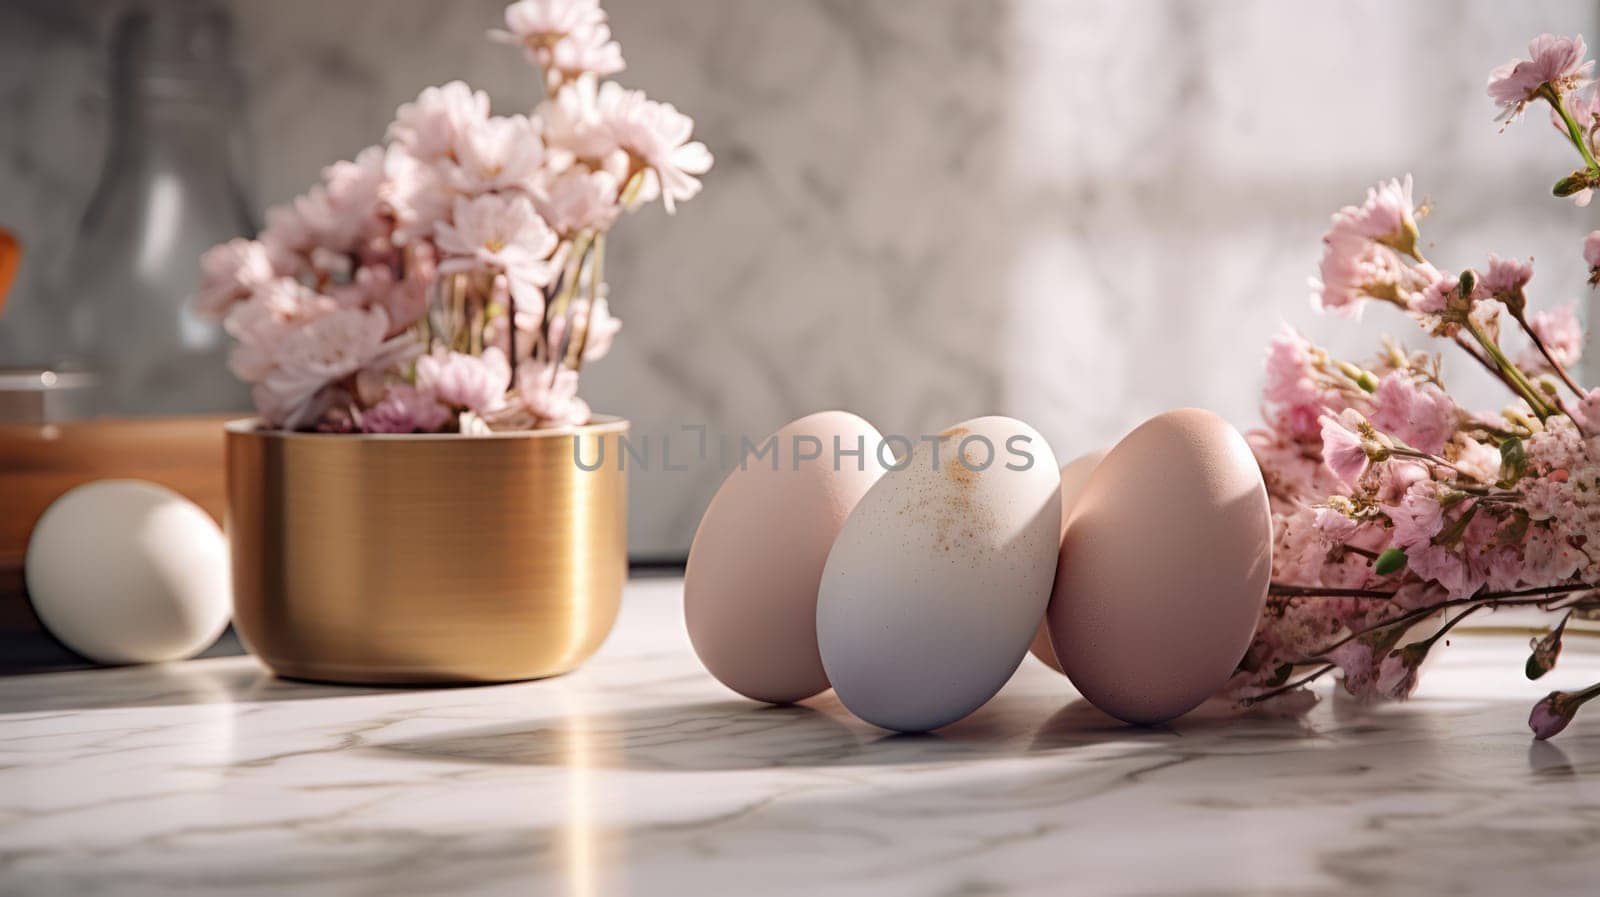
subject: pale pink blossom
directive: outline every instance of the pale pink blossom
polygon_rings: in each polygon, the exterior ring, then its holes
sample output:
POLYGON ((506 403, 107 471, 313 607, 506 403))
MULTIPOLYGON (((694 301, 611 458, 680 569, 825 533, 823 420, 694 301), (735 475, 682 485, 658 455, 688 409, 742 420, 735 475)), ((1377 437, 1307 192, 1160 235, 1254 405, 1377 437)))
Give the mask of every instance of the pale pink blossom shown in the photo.
POLYGON ((1583 256, 1586 263, 1591 270, 1591 278, 1595 269, 1600 269, 1600 230, 1590 232, 1585 238, 1583 245, 1583 256))
POLYGON ((1565 37, 1545 33, 1533 39, 1528 46, 1529 58, 1512 60, 1492 70, 1489 76, 1487 88, 1488 95, 1501 109, 1499 120, 1511 121, 1520 116, 1526 104, 1536 98, 1543 87, 1548 84, 1560 95, 1584 86, 1594 67, 1593 61, 1585 60, 1586 47, 1581 36, 1565 37))
POLYGON ((255 394, 258 407, 269 425, 294 429, 310 421, 305 412, 310 401, 322 388, 375 362, 392 347, 384 345, 389 322, 381 309, 354 309, 337 307, 317 317, 284 331, 274 354, 274 367, 258 385, 255 394))
POLYGON ((395 221, 394 241, 400 245, 407 245, 418 239, 431 237, 437 222, 448 217, 457 193, 440 165, 421 161, 398 147, 391 147, 386 163, 387 179, 380 189, 380 196, 395 221))
POLYGON ((471 194, 517 188, 536 194, 543 188, 538 180, 544 160, 544 146, 536 126, 526 115, 494 116, 458 131, 453 145, 455 158, 446 168, 451 186, 464 193, 471 194))
POLYGON ((1365 240, 1345 235, 1330 234, 1324 238, 1323 254, 1319 266, 1319 276, 1310 279, 1313 306, 1324 311, 1331 310, 1357 319, 1366 301, 1389 289, 1398 281, 1400 266, 1392 251, 1365 240))
POLYGON ((503 352, 496 347, 487 348, 481 356, 446 351, 442 347, 416 360, 416 386, 446 405, 479 413, 493 410, 503 405, 510 382, 510 367, 503 352))
POLYGON ((1444 527, 1444 513, 1437 484, 1430 481, 1418 481, 1408 488, 1398 504, 1384 509, 1391 522, 1391 539, 1393 547, 1408 548, 1429 543, 1444 527))
MULTIPOLYGON (((1540 311, 1529 316, 1528 325, 1554 357, 1563 367, 1572 368, 1581 360, 1585 334, 1581 323, 1576 316, 1574 303, 1550 310, 1540 311)), ((1517 360, 1524 370, 1544 370, 1549 368, 1549 363, 1535 346, 1529 345, 1517 360)))
POLYGON ((337 162, 323 169, 323 185, 297 202, 297 208, 320 243, 327 248, 338 251, 353 251, 364 238, 383 226, 379 218, 382 187, 386 179, 386 149, 374 145, 363 150, 351 161, 337 162))
POLYGON ((1335 215, 1336 226, 1342 219, 1345 226, 1367 239, 1387 245, 1400 252, 1409 254, 1417 236, 1412 176, 1408 173, 1403 178, 1384 181, 1369 189, 1366 200, 1361 207, 1347 206, 1335 215))
POLYGON ((608 353, 621 326, 621 321, 610 314, 607 299, 603 296, 596 299, 591 310, 588 300, 583 300, 573 303, 572 319, 585 321, 587 330, 584 343, 583 360, 592 361, 601 359, 608 353))
POLYGON ((1431 454, 1439 454, 1455 432, 1459 417, 1458 409, 1450 396, 1431 382, 1418 383, 1405 373, 1394 372, 1385 376, 1379 384, 1375 397, 1375 407, 1369 418, 1373 425, 1415 449, 1431 454))
POLYGON ((1578 402, 1572 413, 1579 424, 1591 435, 1600 434, 1600 387, 1588 391, 1578 402))
POLYGON ((530 360, 523 363, 518 370, 518 398, 525 408, 541 426, 563 426, 587 423, 591 415, 588 405, 576 396, 578 381, 577 372, 563 366, 559 361, 554 363, 530 360))
POLYGON ((196 312, 205 317, 216 319, 221 317, 232 304, 249 296, 251 292, 274 278, 276 274, 270 255, 266 247, 258 241, 237 238, 213 247, 201 256, 201 281, 193 302, 196 312))
POLYGON ((490 101, 486 93, 474 90, 460 80, 424 89, 415 101, 400 106, 388 132, 390 139, 423 162, 433 162, 451 156, 460 136, 489 119, 490 101))
POLYGON ((611 228, 621 210, 618 200, 620 187, 615 176, 607 171, 592 171, 580 165, 568 169, 547 186, 544 196, 535 198, 535 206, 540 215, 561 238, 569 239, 585 230, 604 232, 611 228))
POLYGON ((404 383, 391 386, 385 396, 361 415, 362 430, 373 433, 392 433, 437 432, 451 417, 451 411, 431 395, 404 383))
POLYGON ((637 166, 644 166, 644 183, 639 192, 639 201, 647 201, 659 193, 668 213, 674 212, 675 202, 692 199, 702 187, 695 175, 705 174, 712 165, 712 156, 702 142, 690 141, 694 122, 670 104, 648 100, 642 91, 624 89, 615 82, 606 82, 600 89, 598 99, 601 116, 619 147, 627 153, 637 166))
POLYGON ((451 222, 441 222, 436 228, 436 243, 445 256, 439 267, 440 272, 487 270, 503 273, 509 280, 512 293, 519 303, 542 301, 540 289, 554 278, 558 266, 548 257, 558 244, 558 237, 540 217, 527 196, 488 194, 471 199, 456 198, 451 222))
POLYGON ((609 171, 619 179, 627 173, 627 155, 621 151, 616 138, 601 110, 599 81, 592 75, 586 75, 559 88, 552 97, 539 107, 538 118, 543 122, 550 166, 559 171, 579 162, 592 169, 609 171))
POLYGON ((1446 546, 1428 543, 1407 548, 1407 567, 1423 579, 1436 583, 1446 591, 1449 598, 1454 599, 1469 597, 1483 585, 1483 580, 1477 577, 1460 554, 1446 546))
POLYGON ((587 73, 607 76, 625 68, 619 45, 612 39, 604 11, 599 7, 598 0, 520 0, 508 6, 505 12, 506 32, 492 32, 493 36, 522 45, 530 60, 546 72, 547 86, 554 87, 587 73))
POLYGON ((1538 587, 1568 582, 1587 562, 1587 556, 1573 545, 1565 534, 1549 526, 1534 525, 1529 528, 1525 554, 1525 566, 1523 577, 1529 584, 1538 587))
POLYGON ((1321 418, 1321 431, 1324 464, 1346 483, 1353 485, 1367 469, 1370 460, 1363 436, 1359 431, 1370 426, 1361 414, 1353 409, 1348 409, 1339 416, 1325 415, 1321 418))
POLYGON ((1502 259, 1491 252, 1487 267, 1478 280, 1479 285, 1492 296, 1503 301, 1520 300, 1526 285, 1533 275, 1531 260, 1525 262, 1516 258, 1502 259))

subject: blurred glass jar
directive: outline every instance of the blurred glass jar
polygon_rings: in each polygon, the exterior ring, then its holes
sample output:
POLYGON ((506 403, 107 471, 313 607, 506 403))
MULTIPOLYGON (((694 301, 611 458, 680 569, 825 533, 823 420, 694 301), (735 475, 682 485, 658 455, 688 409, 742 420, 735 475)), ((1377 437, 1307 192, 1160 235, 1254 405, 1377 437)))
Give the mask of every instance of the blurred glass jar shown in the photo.
POLYGON ((204 3, 174 2, 132 13, 119 20, 112 43, 111 130, 105 165, 80 227, 63 286, 73 355, 99 376, 98 410, 114 415, 144 415, 212 412, 248 408, 248 391, 226 369, 227 342, 219 324, 198 318, 188 305, 198 283, 200 255, 211 245, 255 231, 247 198, 235 175, 239 83, 229 58, 231 28, 226 14, 204 3))

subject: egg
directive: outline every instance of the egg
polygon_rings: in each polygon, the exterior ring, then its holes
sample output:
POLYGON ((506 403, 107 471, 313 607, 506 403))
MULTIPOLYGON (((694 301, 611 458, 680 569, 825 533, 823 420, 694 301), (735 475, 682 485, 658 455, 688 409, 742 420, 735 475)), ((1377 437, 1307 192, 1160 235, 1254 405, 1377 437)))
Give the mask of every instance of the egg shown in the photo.
POLYGON ((1226 683, 1247 648, 1265 601, 1271 569, 1271 523, 1266 490, 1256 461, 1242 436, 1217 415, 1203 410, 1185 409, 1164 413, 1145 422, 1117 444, 1095 468, 1069 516, 1047 619, 1052 643, 1065 673, 1083 696, 1102 711, 1129 723, 1153 724, 1171 720, 1196 707, 1226 683))
POLYGON ((1060 515, 1059 468, 1047 443, 1027 424, 1004 417, 984 417, 965 422, 907 448, 850 515, 828 555, 817 602, 816 629, 823 665, 840 701, 859 718, 883 728, 907 732, 927 731, 955 722, 979 707, 997 692, 1020 664, 1048 600, 1059 541, 1060 515))
POLYGON ((26 585, 34 608, 43 625, 70 649, 93 661, 109 664, 164 662, 193 656, 215 641, 229 622, 231 607, 228 550, 221 528, 201 508, 175 492, 153 483, 133 480, 103 480, 73 488, 50 505, 32 530, 25 560, 26 585))
POLYGON ((709 504, 691 545, 684 585, 686 626, 695 652, 712 675, 737 693, 759 701, 788 704, 814 695, 830 687, 819 653, 815 620, 819 585, 830 547, 854 506, 884 472, 879 431, 861 417, 841 411, 826 411, 799 418, 743 454, 740 465, 728 476, 709 504))
MULTIPOLYGON (((1087 483, 1090 475, 1106 454, 1105 450, 1096 450, 1080 456, 1061 467, 1061 514, 1062 520, 1061 537, 1065 539, 1066 525, 1078 497, 1087 483)), ((1063 670, 1050 642, 1047 621, 1042 617, 1030 647, 1030 654, 1060 674, 1063 670)))

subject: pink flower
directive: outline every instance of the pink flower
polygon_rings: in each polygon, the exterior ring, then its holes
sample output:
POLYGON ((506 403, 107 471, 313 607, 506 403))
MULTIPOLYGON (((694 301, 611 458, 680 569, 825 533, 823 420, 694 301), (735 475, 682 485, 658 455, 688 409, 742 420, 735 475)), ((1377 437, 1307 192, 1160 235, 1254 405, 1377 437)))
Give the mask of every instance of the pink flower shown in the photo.
POLYGON ((701 182, 694 176, 706 173, 712 165, 712 156, 702 142, 689 140, 693 129, 693 120, 677 111, 673 105, 649 100, 642 91, 627 90, 614 82, 606 82, 600 89, 598 97, 600 113, 617 145, 639 164, 646 166, 644 186, 639 190, 639 201, 648 201, 659 193, 668 212, 675 211, 674 202, 691 199, 701 188, 701 182))
POLYGON ((1586 82, 1594 66, 1594 62, 1585 60, 1586 47, 1580 35, 1571 38, 1554 36, 1547 33, 1537 37, 1529 43, 1529 59, 1514 59, 1492 70, 1488 79, 1487 92, 1491 99, 1500 106, 1501 112, 1496 120, 1513 121, 1521 114, 1526 104, 1536 98, 1543 87, 1549 84, 1559 95, 1577 89, 1586 82))
POLYGON ((434 397, 403 383, 392 386, 382 400, 365 411, 361 417, 362 430, 372 433, 394 433, 437 432, 451 417, 451 411, 434 397))
POLYGON ((439 267, 441 273, 485 269, 504 273, 510 282, 512 293, 519 303, 543 302, 540 288, 551 282, 558 266, 548 257, 558 244, 557 237, 539 216, 527 196, 488 194, 471 199, 456 198, 451 222, 438 223, 436 243, 446 256, 439 267))
POLYGON ((311 422, 306 412, 316 394, 325 387, 370 365, 378 364, 384 355, 401 349, 402 344, 386 345, 384 337, 388 329, 387 315, 380 309, 335 308, 300 325, 285 330, 274 356, 274 369, 258 384, 254 393, 260 412, 270 425, 293 429, 311 422))
POLYGON ((506 7, 505 18, 508 32, 493 32, 494 37, 523 45, 531 62, 546 71, 547 87, 552 88, 587 73, 607 75, 622 71, 624 65, 619 46, 611 37, 605 14, 597 0, 520 0, 506 7))
POLYGON ((1486 271, 1481 274, 1478 283, 1485 291, 1494 297, 1503 301, 1520 301, 1523 294, 1524 288, 1531 278, 1533 273, 1531 261, 1526 262, 1513 258, 1503 260, 1491 252, 1486 271))
POLYGON ((367 236, 383 226, 379 218, 381 190, 386 178, 386 149, 373 145, 361 151, 353 161, 338 161, 323 170, 323 186, 297 201, 297 208, 317 239, 325 248, 336 251, 351 251, 367 236))
POLYGON ((1403 180, 1391 179, 1368 189, 1367 201, 1360 207, 1347 207, 1335 216, 1336 223, 1342 215, 1355 232, 1373 241, 1387 245, 1403 253, 1410 254, 1417 238, 1412 176, 1408 173, 1403 180))
POLYGON ((544 158, 544 147, 537 129, 530 119, 522 115, 492 117, 472 124, 458 132, 453 144, 455 161, 445 166, 450 182, 457 190, 470 194, 515 188, 536 192, 541 188, 537 181, 544 158))
POLYGON ((1588 391, 1573 410, 1574 415, 1578 421, 1590 435, 1600 434, 1600 387, 1588 391))
POLYGON ((1316 508, 1314 525, 1331 544, 1342 544, 1356 532, 1357 523, 1346 514, 1329 507, 1316 508))
POLYGON ((1368 467, 1370 460, 1366 444, 1361 431, 1372 429, 1359 411, 1347 409, 1338 417, 1323 415, 1321 433, 1324 463, 1346 484, 1354 485, 1368 467))
POLYGON ((1583 257, 1592 272, 1600 268, 1600 230, 1590 232, 1585 238, 1583 246, 1583 257))
POLYGON ((580 162, 593 169, 609 171, 619 179, 626 174, 627 158, 620 150, 614 134, 601 114, 599 83, 593 75, 586 75, 559 88, 552 98, 539 107, 538 116, 545 126, 545 135, 551 166, 558 171, 580 162))
POLYGON ((399 147, 391 147, 386 166, 388 177, 380 192, 382 200, 395 219, 394 243, 402 245, 413 243, 417 238, 431 238, 437 222, 448 217, 456 194, 440 165, 422 161, 399 147))
POLYGON ((615 176, 606 171, 594 171, 580 166, 570 168, 560 175, 548 186, 544 197, 535 199, 535 206, 541 216, 560 237, 567 240, 584 230, 607 231, 613 225, 621 209, 618 203, 619 185, 615 176))
POLYGON ((1408 548, 1429 543, 1443 529, 1444 515, 1437 484, 1430 481, 1419 481, 1408 488, 1398 504, 1384 509, 1392 524, 1392 543, 1395 547, 1408 548))
POLYGON ((1322 393, 1314 379, 1316 372, 1315 347, 1295 330, 1285 324, 1271 340, 1266 361, 1266 382, 1264 397, 1267 401, 1288 405, 1317 405, 1322 401, 1322 393))
POLYGON ((1522 578, 1533 587, 1542 587, 1568 582, 1587 562, 1587 556, 1571 544, 1565 534, 1551 527, 1535 525, 1529 528, 1524 557, 1525 565, 1522 578))
POLYGON ((1331 310, 1352 318, 1359 318, 1365 302, 1372 298, 1387 298, 1398 296, 1403 267, 1392 250, 1347 232, 1330 231, 1323 239, 1324 249, 1319 265, 1319 276, 1310 279, 1313 306, 1324 311, 1331 310))
POLYGON ((1411 447, 1430 454, 1439 454, 1456 430, 1459 414, 1453 399, 1433 383, 1425 382, 1419 385, 1407 373, 1393 372, 1382 378, 1375 396, 1376 406, 1370 418, 1373 425, 1399 439, 1411 447))
POLYGON ((400 106, 388 131, 389 138, 423 162, 434 162, 450 155, 462 135, 488 119, 490 107, 489 97, 483 91, 475 91, 459 79, 438 87, 429 87, 422 91, 416 101, 400 106))
POLYGON ((518 369, 519 399, 540 426, 561 426, 586 424, 590 417, 590 409, 582 399, 577 398, 578 374, 557 362, 553 365, 545 362, 526 361, 518 369))
POLYGON ((510 369, 504 353, 496 347, 491 347, 478 356, 438 349, 417 359, 416 366, 417 388, 449 406, 480 413, 503 406, 510 381, 510 369))
POLYGON ((202 316, 215 319, 220 318, 233 303, 245 298, 255 289, 277 276, 269 254, 264 245, 256 241, 237 238, 207 250, 201 257, 201 282, 194 300, 195 311, 202 316))
MULTIPOLYGON (((1536 312, 1529 317, 1528 325, 1560 364, 1569 369, 1581 360, 1584 341, 1584 330, 1575 313, 1575 304, 1569 304, 1552 310, 1536 312)), ((1536 347, 1530 345, 1519 357, 1518 364, 1525 370, 1544 370, 1549 368, 1548 362, 1536 347)))
POLYGON ((1453 599, 1465 598, 1476 592, 1483 584, 1483 580, 1475 577, 1469 566, 1460 554, 1444 546, 1429 543, 1412 547, 1407 550, 1407 567, 1422 579, 1436 583, 1446 591, 1448 598, 1453 599))

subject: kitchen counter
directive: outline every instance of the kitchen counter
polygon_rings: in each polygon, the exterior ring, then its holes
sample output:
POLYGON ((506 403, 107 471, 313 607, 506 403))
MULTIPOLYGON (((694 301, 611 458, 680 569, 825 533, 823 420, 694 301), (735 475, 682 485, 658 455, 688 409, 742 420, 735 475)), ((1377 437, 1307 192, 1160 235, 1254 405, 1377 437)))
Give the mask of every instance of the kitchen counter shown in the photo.
POLYGON ((0 679, 0 894, 452 894, 981 894, 1014 892, 1128 894, 1593 893, 1600 871, 1600 710, 1548 744, 1531 742, 1525 723, 1530 703, 1551 688, 1600 679, 1600 656, 1576 639, 1546 682, 1522 679, 1527 636, 1467 634, 1443 651, 1411 704, 1368 709, 1328 695, 1304 718, 1262 715, 1232 720, 1205 709, 1164 730, 1122 727, 1085 705, 1058 675, 1029 658, 1002 694, 970 719, 929 736, 894 736, 853 720, 829 694, 798 707, 768 708, 739 699, 702 672, 683 634, 680 580, 656 579, 631 583, 617 632, 587 667, 560 679, 493 687, 411 690, 318 686, 275 680, 247 656, 161 666, 47 674, 0 679))

